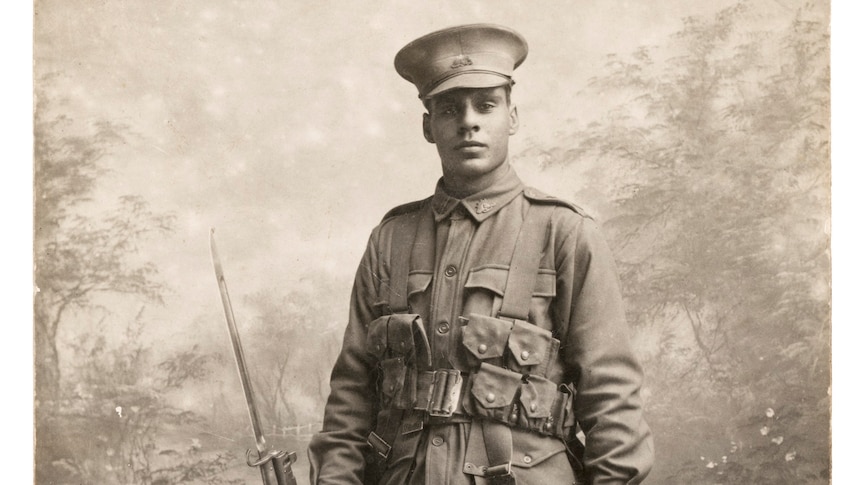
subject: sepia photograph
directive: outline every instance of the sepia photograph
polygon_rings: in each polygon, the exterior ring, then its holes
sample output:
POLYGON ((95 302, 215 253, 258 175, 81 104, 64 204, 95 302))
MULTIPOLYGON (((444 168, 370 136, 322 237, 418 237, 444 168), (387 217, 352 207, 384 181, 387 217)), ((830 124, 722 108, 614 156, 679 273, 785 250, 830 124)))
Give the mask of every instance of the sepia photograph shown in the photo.
POLYGON ((33 5, 32 335, 34 484, 460 484, 832 484, 833 326, 831 4, 826 0, 606 0, 367 2, 36 0, 33 5))

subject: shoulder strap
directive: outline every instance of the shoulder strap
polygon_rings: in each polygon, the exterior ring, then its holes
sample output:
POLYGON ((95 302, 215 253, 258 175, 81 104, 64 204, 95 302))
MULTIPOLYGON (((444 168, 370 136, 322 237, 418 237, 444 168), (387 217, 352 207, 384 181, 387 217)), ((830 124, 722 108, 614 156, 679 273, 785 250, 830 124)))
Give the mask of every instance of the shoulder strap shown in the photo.
POLYGON ((527 320, 531 300, 547 234, 547 228, 554 205, 536 204, 531 203, 528 207, 515 244, 499 316, 512 319, 527 320))
POLYGON ((587 218, 594 219, 588 212, 581 207, 573 203, 566 200, 560 199, 542 192, 537 189, 528 186, 524 191, 524 195, 530 202, 543 205, 554 205, 568 208, 580 215, 587 218))
POLYGON ((397 206, 389 210, 384 216, 382 220, 383 221, 396 216, 413 212, 418 212, 432 199, 429 196, 428 198, 407 203, 397 206))

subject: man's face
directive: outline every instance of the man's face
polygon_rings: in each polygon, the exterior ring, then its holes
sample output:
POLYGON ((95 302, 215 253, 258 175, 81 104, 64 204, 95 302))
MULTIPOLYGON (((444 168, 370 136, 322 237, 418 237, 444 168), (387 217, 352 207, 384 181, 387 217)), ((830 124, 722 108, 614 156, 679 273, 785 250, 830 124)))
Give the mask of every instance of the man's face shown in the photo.
POLYGON ((507 101, 506 87, 490 88, 464 88, 445 92, 431 98, 428 104, 429 112, 423 116, 423 131, 427 140, 436 145, 442 164, 444 178, 463 183, 476 183, 485 178, 493 179, 495 175, 503 170, 508 154, 508 138, 517 132, 518 124, 517 109, 507 101))

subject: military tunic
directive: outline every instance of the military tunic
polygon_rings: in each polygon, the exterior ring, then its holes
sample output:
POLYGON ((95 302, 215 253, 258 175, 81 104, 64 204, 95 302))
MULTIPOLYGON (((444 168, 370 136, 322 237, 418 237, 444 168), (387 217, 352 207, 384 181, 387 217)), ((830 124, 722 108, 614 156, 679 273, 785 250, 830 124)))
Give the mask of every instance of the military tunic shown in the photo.
MULTIPOLYGON (((526 188, 510 167, 504 178, 490 188, 461 200, 447 196, 441 179, 432 198, 396 209, 373 230, 355 279, 343 346, 331 375, 331 393, 326 405, 323 429, 310 442, 311 484, 358 484, 364 481, 369 434, 382 424, 376 421, 398 419, 381 411, 379 362, 367 348, 369 325, 387 312, 386 295, 394 269, 393 255, 399 218, 416 217, 434 227, 430 234, 413 242, 434 255, 427 267, 412 260, 406 282, 410 312, 420 315, 430 350, 429 358, 434 369, 475 370, 475 362, 464 346, 464 315, 496 316, 502 304, 515 241, 529 207, 536 204, 553 206, 541 240, 543 247, 529 305, 527 322, 550 332, 559 342, 559 365, 552 369, 554 383, 570 383, 575 390, 571 408, 587 442, 582 464, 588 481, 594 484, 639 483, 651 468, 653 457, 652 438, 643 417, 640 395, 642 372, 630 346, 616 270, 610 252, 594 221, 575 207, 526 188)), ((397 433, 379 484, 475 484, 466 457, 471 436, 480 428, 474 416, 457 414, 451 420, 412 416, 394 423, 397 433)), ((519 484, 575 483, 574 473, 566 455, 566 445, 562 439, 512 425, 512 474, 519 484)))

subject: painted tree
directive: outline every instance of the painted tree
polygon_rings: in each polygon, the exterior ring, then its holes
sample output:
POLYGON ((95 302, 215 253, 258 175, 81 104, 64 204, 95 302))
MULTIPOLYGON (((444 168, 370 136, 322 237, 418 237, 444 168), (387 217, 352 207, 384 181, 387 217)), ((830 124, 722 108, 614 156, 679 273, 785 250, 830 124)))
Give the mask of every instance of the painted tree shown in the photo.
POLYGON ((46 100, 37 105, 34 129, 35 140, 34 201, 34 253, 36 294, 34 302, 34 320, 36 396, 40 403, 52 402, 59 397, 61 384, 60 359, 57 344, 58 331, 74 311, 92 307, 99 295, 110 294, 130 295, 159 303, 166 288, 157 278, 157 270, 153 264, 136 259, 140 243, 145 236, 171 231, 172 216, 153 212, 141 197, 133 195, 122 196, 113 206, 98 208, 89 203, 99 182, 108 172, 106 164, 112 149, 123 144, 128 130, 123 126, 106 122, 97 122, 81 133, 79 124, 62 115, 51 117, 52 108, 46 100))
POLYGON ((643 47, 630 56, 609 55, 606 73, 593 79, 587 93, 620 101, 605 117, 568 134, 557 147, 541 149, 548 164, 566 164, 585 159, 598 160, 589 174, 593 186, 613 187, 606 225, 619 262, 631 320, 648 346, 644 353, 651 420, 662 460, 656 470, 662 483, 825 483, 829 473, 829 172, 829 127, 828 5, 809 4, 799 9, 782 31, 764 30, 758 25, 765 17, 760 5, 741 3, 710 18, 685 18, 682 29, 662 47, 643 47))
POLYGON ((143 307, 134 320, 127 324, 123 338, 117 343, 108 342, 103 328, 79 334, 71 349, 72 363, 68 367, 68 378, 75 381, 73 388, 64 393, 63 405, 54 413, 42 417, 37 424, 37 454, 36 483, 123 483, 148 485, 189 483, 193 484, 208 483, 229 484, 244 483, 241 479, 227 477, 226 471, 242 461, 231 452, 208 451, 199 431, 206 421, 195 411, 175 406, 170 400, 172 393, 181 392, 188 383, 202 381, 209 377, 214 357, 195 346, 156 357, 153 346, 144 335, 143 307))
POLYGON ((291 426, 320 420, 319 410, 323 408, 328 392, 329 373, 339 350, 340 336, 337 330, 342 319, 339 310, 325 303, 336 300, 332 282, 323 276, 306 277, 303 285, 298 285, 283 296, 277 296, 267 291, 250 296, 247 300, 254 313, 254 323, 248 335, 248 349, 254 349, 252 359, 254 387, 259 400, 262 417, 271 427, 291 426))

